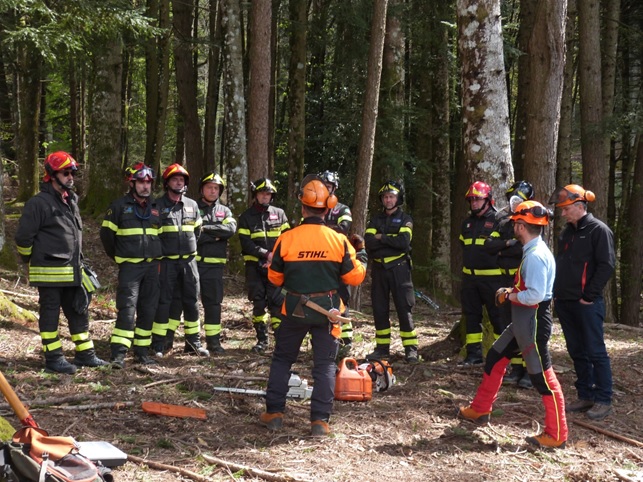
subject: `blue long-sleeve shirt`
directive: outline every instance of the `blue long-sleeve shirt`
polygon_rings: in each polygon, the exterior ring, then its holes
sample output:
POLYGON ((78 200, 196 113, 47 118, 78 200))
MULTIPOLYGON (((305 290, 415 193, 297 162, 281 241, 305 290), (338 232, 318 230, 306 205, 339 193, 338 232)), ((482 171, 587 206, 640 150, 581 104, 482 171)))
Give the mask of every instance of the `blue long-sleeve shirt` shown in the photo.
POLYGON ((516 276, 518 292, 517 297, 520 304, 531 306, 536 305, 542 301, 551 300, 553 295, 553 287, 555 276, 555 260, 551 251, 540 236, 526 243, 523 247, 523 256, 521 265, 519 271, 516 276))

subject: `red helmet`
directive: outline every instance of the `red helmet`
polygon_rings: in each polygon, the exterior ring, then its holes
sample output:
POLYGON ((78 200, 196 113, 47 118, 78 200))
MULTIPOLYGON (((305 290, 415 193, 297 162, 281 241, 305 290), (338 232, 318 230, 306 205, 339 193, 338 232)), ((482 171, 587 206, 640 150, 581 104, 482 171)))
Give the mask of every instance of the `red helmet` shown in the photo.
POLYGON ((571 184, 556 190, 549 199, 549 204, 555 204, 556 207, 563 207, 568 206, 577 202, 591 202, 595 201, 595 194, 591 191, 585 190, 581 185, 571 184))
POLYGON ((521 220, 528 224, 544 226, 548 224, 550 215, 551 213, 540 202, 529 200, 521 203, 517 206, 514 213, 510 218, 514 221, 521 220))
POLYGON ((54 173, 61 170, 68 169, 72 171, 78 171, 78 165, 71 155, 64 151, 58 151, 52 153, 47 156, 44 162, 45 174, 43 178, 43 182, 49 182, 54 173))
POLYGON ((155 178, 155 174, 152 168, 146 165, 142 162, 139 162, 128 168, 127 169, 127 181, 148 180, 153 181, 155 178))
POLYGON ((465 197, 467 200, 476 199, 487 199, 492 202, 492 188, 487 184, 481 181, 477 181, 470 185, 470 186, 466 193, 465 197))
POLYGON ((187 170, 181 165, 177 163, 175 163, 168 166, 165 170, 162 175, 163 181, 165 186, 170 178, 176 175, 180 175, 184 176, 185 180, 185 186, 189 185, 189 174, 187 170))

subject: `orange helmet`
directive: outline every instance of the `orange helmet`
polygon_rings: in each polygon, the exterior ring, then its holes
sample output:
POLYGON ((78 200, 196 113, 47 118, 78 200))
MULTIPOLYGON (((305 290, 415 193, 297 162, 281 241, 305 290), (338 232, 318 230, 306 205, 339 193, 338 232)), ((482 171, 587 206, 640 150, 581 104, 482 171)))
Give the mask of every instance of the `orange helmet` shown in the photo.
POLYGON ((54 173, 65 169, 69 169, 73 172, 78 171, 78 166, 75 160, 71 155, 64 151, 56 151, 47 156, 44 162, 45 174, 43 178, 43 182, 49 182, 54 173))
POLYGON ((521 203, 517 206, 511 218, 514 221, 521 220, 528 224, 544 226, 548 225, 549 219, 551 214, 549 210, 545 208, 542 204, 536 201, 529 200, 521 203))
POLYGON ((186 187, 189 183, 189 174, 187 170, 181 165, 177 163, 175 163, 168 166, 165 170, 162 175, 164 185, 167 185, 168 180, 172 177, 176 175, 180 175, 184 176, 185 182, 186 187))
POLYGON ((586 190, 581 186, 576 184, 571 184, 556 190, 549 199, 549 204, 555 204, 556 207, 563 207, 568 206, 577 202, 592 202, 596 199, 595 195, 592 191, 586 190))
POLYGON ((331 209, 336 206, 338 201, 336 196, 334 194, 330 194, 322 178, 317 175, 308 175, 301 181, 301 188, 298 197, 299 199, 304 205, 315 208, 327 208, 331 209))

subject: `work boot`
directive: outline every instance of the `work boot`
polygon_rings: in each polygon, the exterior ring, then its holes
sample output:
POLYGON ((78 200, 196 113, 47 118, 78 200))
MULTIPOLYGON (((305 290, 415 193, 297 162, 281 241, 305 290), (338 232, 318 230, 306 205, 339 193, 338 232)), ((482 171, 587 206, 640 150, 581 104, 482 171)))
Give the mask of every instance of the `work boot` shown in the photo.
POLYGON ((311 435, 316 437, 325 436, 329 435, 331 431, 329 425, 326 421, 320 420, 316 420, 311 423, 311 435))
POLYGON ((586 412, 586 416, 591 419, 597 421, 602 420, 612 413, 611 404, 607 404, 596 402, 593 407, 586 412))
POLYGON ((386 359, 390 357, 390 350, 389 345, 380 345, 378 344, 373 352, 364 356, 368 360, 372 360, 370 359, 379 360, 386 359))
POLYGON ((208 351, 209 351, 211 355, 224 354, 226 350, 221 346, 220 339, 220 335, 215 335, 211 336, 206 336, 206 347, 208 351))
POLYGON ((257 343, 252 349, 253 352, 262 354, 268 347, 268 331, 266 323, 255 323, 254 327, 257 335, 257 343))
POLYGON ((125 367, 125 354, 121 353, 119 353, 116 355, 111 357, 110 362, 113 369, 118 369, 116 370, 124 369, 125 367))
POLYGON ((409 346, 405 347, 405 362, 409 364, 415 364, 419 363, 418 350, 417 346, 409 346))
POLYGON ((193 335, 186 335, 185 340, 184 353, 191 354, 208 357, 210 354, 208 350, 201 345, 200 337, 197 333, 193 335))
POLYGON ((163 358, 164 354, 165 344, 165 337, 161 337, 160 335, 153 335, 152 338, 151 351, 154 357, 159 358, 163 358))
POLYGON ((490 416, 491 412, 481 413, 474 410, 470 405, 466 407, 460 407, 457 415, 459 419, 460 418, 468 420, 478 425, 484 425, 488 424, 490 420, 490 416))
POLYGON ((51 352, 45 353, 45 371, 51 373, 73 374, 77 371, 77 367, 73 364, 69 363, 64 356, 61 349, 58 349, 51 352))
POLYGON ((84 366, 89 367, 97 367, 104 366, 108 364, 107 362, 97 357, 94 349, 90 349, 76 352, 74 359, 72 362, 75 366, 82 367, 84 366))
POLYGON ((569 413, 584 412, 588 411, 590 409, 594 406, 594 402, 589 400, 578 399, 571 403, 566 405, 565 411, 569 413))
POLYGON ((532 383, 529 375, 527 371, 525 370, 523 375, 517 384, 519 388, 528 389, 534 388, 532 383))
POLYGON ((466 358, 462 361, 457 364, 463 366, 472 366, 479 365, 483 364, 483 360, 482 353, 481 343, 467 344, 467 354, 466 358))
POLYGON ((544 432, 539 435, 530 436, 525 439, 529 444, 534 445, 540 448, 565 448, 566 440, 558 440, 544 432))
POLYGON ((277 431, 281 429, 283 424, 283 413, 269 413, 265 412, 260 415, 260 422, 268 429, 272 431, 277 431))
POLYGON ((167 329, 166 336, 164 340, 163 350, 162 350, 164 354, 166 354, 170 352, 173 348, 174 342, 175 332, 176 331, 167 329))
POLYGON ((504 385, 510 385, 517 384, 522 378, 524 376, 525 370, 522 364, 510 364, 511 370, 507 372, 503 378, 502 383, 504 385))
POLYGON ((158 362, 149 356, 148 347, 144 346, 135 346, 133 350, 134 356, 134 363, 144 365, 158 365, 158 362))

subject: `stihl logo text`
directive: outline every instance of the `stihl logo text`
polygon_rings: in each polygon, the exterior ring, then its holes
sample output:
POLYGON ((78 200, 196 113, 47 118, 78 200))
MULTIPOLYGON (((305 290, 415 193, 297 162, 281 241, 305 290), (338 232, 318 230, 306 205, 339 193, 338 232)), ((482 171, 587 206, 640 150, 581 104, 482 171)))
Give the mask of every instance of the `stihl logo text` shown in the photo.
POLYGON ((298 254, 297 258, 300 259, 322 259, 327 258, 327 252, 325 251, 300 251, 298 254))

